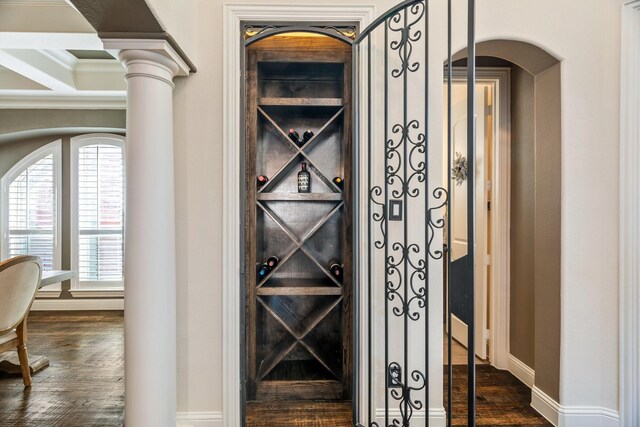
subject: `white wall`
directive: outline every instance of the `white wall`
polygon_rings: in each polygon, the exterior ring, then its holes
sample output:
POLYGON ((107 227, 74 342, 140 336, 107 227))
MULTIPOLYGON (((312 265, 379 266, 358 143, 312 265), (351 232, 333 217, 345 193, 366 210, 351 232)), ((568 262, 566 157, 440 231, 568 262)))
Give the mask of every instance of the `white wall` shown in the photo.
MULTIPOLYGON (((619 1, 585 0, 478 0, 478 40, 501 38, 522 40, 541 46, 562 60, 562 161, 562 246, 562 331, 561 404, 566 405, 593 405, 617 410, 617 337, 618 169, 619 1)), ((178 411, 219 411, 222 407, 222 252, 222 180, 238 177, 222 177, 222 65, 222 0, 195 2, 197 56, 194 60, 199 71, 187 79, 176 79, 174 123, 175 134, 178 276, 178 411)), ((431 49, 444 60, 446 53, 446 1, 432 1, 431 49)), ((287 0, 294 4, 333 4, 333 0, 287 0)), ((455 31, 454 52, 464 46, 462 31, 455 31)), ((370 0, 379 13, 395 2, 370 0)), ((435 108, 442 108, 442 95, 436 93, 430 103, 435 108)), ((431 117, 436 123, 443 116, 436 111, 431 117)), ((462 29, 465 24, 456 18, 455 29, 462 29)), ((268 4, 272 2, 252 0, 252 3, 268 4)), ((342 3, 363 4, 354 0, 342 3)))
POLYGON ((156 17, 165 31, 169 33, 189 58, 193 61, 197 56, 198 40, 198 32, 200 27, 193 24, 197 20, 198 0, 146 0, 152 12, 156 17))
POLYGON ((600 406, 616 410, 618 406, 617 392, 618 352, 618 298, 617 294, 618 212, 619 70, 619 2, 589 1, 547 1, 528 2, 532 7, 524 9, 523 2, 493 1, 490 7, 483 8, 481 0, 478 15, 478 33, 480 39, 513 38, 540 45, 561 60, 562 77, 562 303, 560 403, 566 406, 600 406), (505 11, 500 19, 489 9, 505 11))

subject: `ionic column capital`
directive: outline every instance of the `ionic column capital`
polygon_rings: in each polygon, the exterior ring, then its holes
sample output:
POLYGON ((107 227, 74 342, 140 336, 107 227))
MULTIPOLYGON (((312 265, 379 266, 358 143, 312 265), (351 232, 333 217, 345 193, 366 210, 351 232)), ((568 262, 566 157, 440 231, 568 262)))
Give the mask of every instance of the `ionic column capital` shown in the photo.
POLYGON ((127 80, 133 77, 147 77, 157 79, 163 81, 173 87, 173 78, 179 71, 179 67, 173 59, 153 51, 136 49, 126 49, 119 52, 119 59, 125 67, 126 71, 125 77, 127 80))
POLYGON ((191 70, 189 66, 183 59, 166 40, 158 39, 103 39, 103 45, 105 49, 119 51, 118 55, 120 60, 127 69, 127 77, 137 75, 142 75, 171 82, 174 76, 188 76, 191 70))

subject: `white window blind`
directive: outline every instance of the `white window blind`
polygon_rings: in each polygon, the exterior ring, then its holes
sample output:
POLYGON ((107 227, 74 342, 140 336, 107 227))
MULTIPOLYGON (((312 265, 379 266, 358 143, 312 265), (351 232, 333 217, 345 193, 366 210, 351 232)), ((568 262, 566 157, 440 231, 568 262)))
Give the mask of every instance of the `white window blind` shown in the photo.
POLYGON ((121 283, 123 278, 124 165, 123 158, 123 150, 121 146, 102 144, 80 145, 77 154, 77 174, 76 178, 77 190, 77 266, 79 282, 100 282, 121 283))
POLYGON ((8 190, 8 231, 7 258, 26 254, 40 256, 43 262, 43 269, 48 270, 54 269, 56 228, 56 186, 54 158, 54 154, 49 154, 28 167, 10 182, 8 190))

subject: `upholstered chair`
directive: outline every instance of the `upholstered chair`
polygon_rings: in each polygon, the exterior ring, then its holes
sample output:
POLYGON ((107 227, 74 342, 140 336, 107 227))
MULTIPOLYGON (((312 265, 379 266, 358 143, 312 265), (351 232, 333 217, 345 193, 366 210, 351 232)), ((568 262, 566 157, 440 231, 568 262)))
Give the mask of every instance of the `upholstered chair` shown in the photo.
POLYGON ((23 380, 25 387, 31 387, 31 376, 26 345, 27 339, 27 317, 40 283, 42 271, 42 264, 40 258, 33 256, 19 256, 0 263, 0 353, 12 349, 17 348, 23 380))

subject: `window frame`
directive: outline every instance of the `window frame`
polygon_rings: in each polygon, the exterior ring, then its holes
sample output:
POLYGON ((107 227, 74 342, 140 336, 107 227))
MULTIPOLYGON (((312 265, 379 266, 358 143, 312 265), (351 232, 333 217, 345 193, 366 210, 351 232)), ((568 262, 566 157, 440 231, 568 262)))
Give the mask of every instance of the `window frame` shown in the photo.
MULTIPOLYGON (((120 135, 103 133, 95 133, 77 136, 70 139, 70 207, 71 211, 70 220, 70 249, 71 267, 76 273, 71 283, 71 292, 74 297, 91 296, 109 296, 122 295, 124 290, 124 278, 120 281, 81 281, 79 277, 79 236, 80 238, 78 211, 79 203, 79 148, 90 145, 108 145, 121 147, 123 157, 123 198, 125 198, 126 186, 126 138, 120 135)), ((124 240, 124 217, 123 219, 122 235, 124 240)), ((123 210, 126 205, 123 201, 123 210)))
MULTIPOLYGON (((61 270, 62 250, 62 244, 61 240, 62 224, 62 139, 57 139, 35 150, 23 158, 12 167, 0 180, 0 189, 1 193, 0 200, 0 259, 8 257, 9 229, 9 198, 9 187, 14 180, 32 166, 49 155, 53 156, 54 202, 55 215, 53 236, 52 270, 61 270)), ((60 283, 46 288, 47 291, 60 292, 60 283)))

